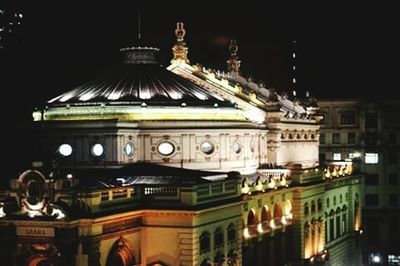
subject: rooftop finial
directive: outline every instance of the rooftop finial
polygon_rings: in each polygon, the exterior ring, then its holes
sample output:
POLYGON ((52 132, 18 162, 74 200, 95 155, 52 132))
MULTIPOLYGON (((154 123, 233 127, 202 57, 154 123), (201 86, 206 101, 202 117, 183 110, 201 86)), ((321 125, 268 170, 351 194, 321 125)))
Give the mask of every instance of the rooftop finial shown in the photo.
POLYGON ((184 28, 184 23, 182 22, 177 22, 177 26, 175 30, 175 34, 177 38, 177 41, 173 48, 172 47, 173 53, 173 58, 170 63, 189 63, 189 61, 187 57, 188 52, 188 48, 185 46, 184 37, 186 32, 184 28))
POLYGON ((142 39, 141 38, 141 17, 140 8, 138 11, 138 40, 142 39))
POLYGON ((229 60, 227 61, 228 67, 228 72, 238 75, 239 73, 239 72, 241 61, 240 62, 238 55, 237 57, 238 47, 236 40, 232 39, 229 46, 230 56, 229 60))

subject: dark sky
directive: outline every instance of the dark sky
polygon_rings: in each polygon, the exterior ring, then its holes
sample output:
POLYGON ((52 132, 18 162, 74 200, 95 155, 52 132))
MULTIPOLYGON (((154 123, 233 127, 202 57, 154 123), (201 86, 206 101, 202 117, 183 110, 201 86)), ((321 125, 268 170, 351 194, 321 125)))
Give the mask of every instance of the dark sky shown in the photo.
POLYGON ((330 0, 326 3, 303 5, 261 6, 250 1, 220 5, 219 1, 202 1, 162 4, 156 3, 145 5, 132 1, 104 4, 90 1, 83 4, 54 1, 29 1, 17 2, 12 6, 23 13, 24 17, 18 44, 2 52, 7 55, 7 80, 14 89, 35 96, 30 100, 47 99, 80 83, 103 69, 112 67, 118 60, 118 49, 132 44, 136 41, 138 4, 142 11, 142 33, 144 42, 161 48, 160 60, 163 65, 167 65, 171 57, 171 48, 175 42, 174 30, 176 21, 184 21, 187 32, 186 38, 191 62, 225 70, 225 63, 228 56, 227 43, 230 38, 237 38, 243 74, 282 90, 288 88, 291 76, 290 70, 291 40, 297 40, 297 77, 299 89, 309 90, 319 98, 326 96, 338 97, 355 96, 359 90, 377 89, 388 92, 396 87, 397 49, 396 37, 400 20, 392 6, 339 5, 330 0))
POLYGON ((242 61, 242 73, 256 80, 261 80, 269 86, 284 90, 289 88, 291 77, 291 40, 297 40, 296 76, 300 92, 307 90, 318 98, 328 97, 335 98, 356 97, 360 95, 372 97, 390 97, 397 94, 398 86, 397 78, 399 53, 398 30, 400 23, 396 8, 382 4, 340 5, 334 1, 316 1, 305 5, 301 3, 276 6, 266 4, 260 5, 260 1, 146 1, 146 5, 138 1, 111 1, 107 4, 96 1, 11 1, 11 5, 0 4, 0 8, 24 13, 23 22, 15 37, 19 42, 10 44, 0 51, 0 88, 2 92, 2 113, 13 113, 4 117, 17 125, 30 121, 33 108, 41 105, 44 101, 76 86, 100 72, 118 63, 119 57, 119 48, 135 44, 137 33, 137 16, 139 5, 142 13, 142 34, 144 43, 161 48, 160 57, 161 64, 168 65, 171 55, 171 48, 175 41, 174 31, 176 22, 181 20, 185 23, 187 43, 191 62, 214 68, 225 69, 228 56, 228 40, 235 37, 239 45, 239 55, 242 61))

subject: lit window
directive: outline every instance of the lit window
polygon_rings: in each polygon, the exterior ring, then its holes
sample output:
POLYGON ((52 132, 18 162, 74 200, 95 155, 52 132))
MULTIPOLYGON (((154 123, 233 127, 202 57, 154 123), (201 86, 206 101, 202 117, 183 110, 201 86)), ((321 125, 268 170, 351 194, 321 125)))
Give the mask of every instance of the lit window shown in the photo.
POLYGON ((209 155, 213 153, 214 151, 214 145, 213 143, 209 141, 206 141, 201 144, 201 151, 206 154, 209 155))
POLYGON ((238 142, 234 142, 233 145, 233 151, 237 154, 239 154, 241 151, 241 147, 239 143, 238 142))
POLYGON ((334 153, 333 156, 333 160, 337 160, 340 161, 341 159, 341 154, 339 153, 334 153))
POLYGON ((69 144, 61 144, 58 149, 58 153, 63 156, 66 157, 71 155, 72 153, 72 146, 69 144))
POLYGON ((166 156, 171 155, 174 151, 175 150, 174 145, 169 142, 163 142, 158 145, 158 152, 163 155, 166 156))
POLYGON ((102 144, 98 143, 97 143, 93 145, 91 150, 93 155, 97 157, 100 157, 104 152, 104 148, 102 144))
POLYGON ((126 155, 130 157, 134 154, 135 150, 133 143, 130 142, 126 144, 125 147, 125 151, 126 155))
POLYGON ((365 163, 368 164, 377 164, 378 162, 378 153, 366 153, 365 156, 365 163))

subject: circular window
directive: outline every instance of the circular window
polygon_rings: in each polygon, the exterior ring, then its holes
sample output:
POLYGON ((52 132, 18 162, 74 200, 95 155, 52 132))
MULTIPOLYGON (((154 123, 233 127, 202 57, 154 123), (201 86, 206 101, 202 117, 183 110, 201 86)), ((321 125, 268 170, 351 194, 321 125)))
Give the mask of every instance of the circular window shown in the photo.
POLYGON ((97 143, 93 145, 91 150, 93 155, 97 157, 102 156, 104 152, 104 148, 102 144, 98 143, 97 143))
POLYGON ((214 151, 214 145, 213 143, 209 141, 206 141, 201 144, 201 151, 206 154, 209 155, 213 153, 214 151))
POLYGON ((241 147, 239 143, 238 142, 234 142, 233 145, 233 151, 237 154, 239 154, 241 151, 241 147))
POLYGON ((169 142, 163 142, 159 144, 157 149, 159 153, 165 156, 171 155, 174 151, 175 150, 174 145, 169 142))
POLYGON ((72 153, 72 146, 69 144, 61 144, 58 149, 58 153, 63 156, 66 157, 71 155, 72 153))
POLYGON ((130 157, 134 154, 135 150, 133 143, 130 142, 126 144, 125 147, 125 151, 126 155, 130 157))

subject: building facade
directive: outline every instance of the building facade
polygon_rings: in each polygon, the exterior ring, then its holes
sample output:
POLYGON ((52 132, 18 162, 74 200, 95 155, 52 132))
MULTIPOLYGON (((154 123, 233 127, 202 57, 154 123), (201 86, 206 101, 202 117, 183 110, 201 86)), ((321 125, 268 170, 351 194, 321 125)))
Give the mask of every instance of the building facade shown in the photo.
POLYGON ((368 101, 354 100, 325 100, 319 101, 320 112, 324 117, 321 124, 320 158, 332 161, 351 160, 359 165, 360 170, 366 175, 363 184, 364 212, 365 242, 364 263, 398 265, 400 260, 398 246, 399 233, 398 224, 400 216, 399 201, 400 194, 398 176, 399 170, 399 128, 400 124, 398 116, 399 110, 399 100, 381 100, 377 99, 368 101))
POLYGON ((319 164, 320 117, 317 103, 311 99, 301 102, 241 76, 237 44, 231 42, 227 73, 189 63, 183 23, 178 23, 171 65, 165 70, 156 61, 157 47, 132 47, 121 49, 123 64, 108 73, 48 101, 46 109, 33 112, 33 119, 39 127, 38 150, 46 163, 35 162, 30 169, 10 180, 10 187, 1 189, 0 218, 1 239, 9 244, 1 250, 4 265, 281 265, 357 265, 358 239, 361 221, 361 177, 351 160, 319 164))

